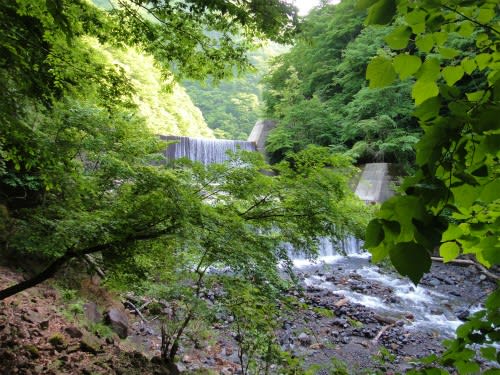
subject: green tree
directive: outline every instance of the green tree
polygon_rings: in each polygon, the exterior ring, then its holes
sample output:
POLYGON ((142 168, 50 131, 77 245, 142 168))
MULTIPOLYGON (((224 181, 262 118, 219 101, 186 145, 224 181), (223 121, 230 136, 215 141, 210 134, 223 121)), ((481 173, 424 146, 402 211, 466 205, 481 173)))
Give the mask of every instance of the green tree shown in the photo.
POLYGON ((194 103, 201 109, 209 127, 215 130, 218 138, 237 139, 247 139, 257 120, 262 117, 262 86, 260 82, 263 76, 268 69, 268 59, 281 53, 287 48, 276 43, 266 43, 257 50, 249 52, 248 56, 250 63, 255 67, 251 71, 236 77, 219 82, 208 80, 202 83, 195 81, 183 81, 182 84, 192 98, 194 103))
POLYGON ((278 160, 290 150, 299 150, 310 144, 328 146, 338 152, 345 152, 358 162, 383 161, 397 163, 409 168, 414 161, 413 147, 420 135, 417 123, 412 116, 411 83, 407 82, 391 85, 379 90, 368 90, 365 78, 366 68, 371 58, 386 47, 384 38, 391 32, 392 27, 379 28, 371 26, 363 27, 364 13, 355 8, 355 1, 344 1, 337 5, 327 5, 314 11, 306 18, 297 42, 290 52, 276 59, 270 74, 265 78, 266 90, 264 94, 269 116, 278 120, 278 125, 270 135, 267 150, 273 156, 273 160, 278 160))
MULTIPOLYGON (((221 1, 213 2, 195 1, 155 4, 139 1, 118 1, 105 9, 98 8, 86 1, 19 1, 1 4, 2 34, 0 38, 0 113, 2 124, 0 131, 0 192, 2 253, 27 254, 59 260, 59 265, 71 258, 102 247, 107 249, 131 239, 152 236, 144 225, 134 220, 128 209, 137 210, 137 219, 147 210, 147 202, 159 193, 159 187, 172 177, 168 172, 158 172, 145 165, 159 161, 158 152, 164 147, 146 127, 133 96, 141 92, 122 64, 112 62, 102 45, 119 55, 118 49, 133 47, 151 53, 164 75, 204 77, 210 74, 217 80, 232 72, 234 66, 241 68, 247 67, 246 50, 256 36, 282 40, 287 39, 296 23, 295 8, 279 1, 265 2, 250 2, 248 9, 221 1), (125 208, 126 201, 136 194, 141 178, 151 182, 135 201, 136 207, 125 208), (217 37, 207 34, 207 30, 218 31, 217 37), (102 44, 98 46, 90 38, 95 38, 102 44)), ((49 277, 56 269, 55 265, 44 274, 49 277)), ((158 224, 168 219, 157 216, 158 224)), ((168 231, 169 223, 158 232, 168 231)), ((124 51, 121 57, 126 61, 127 55, 124 51)), ((155 220, 143 218, 145 223, 155 220)))
MULTIPOLYGON (((463 254, 469 254, 487 268, 499 264, 500 209, 499 174, 500 147, 498 122, 500 77, 498 51, 500 44, 499 8, 497 1, 398 1, 383 0, 367 2, 369 8, 367 22, 386 24, 396 15, 397 26, 385 40, 396 54, 382 53, 371 61, 367 71, 370 86, 377 87, 392 83, 398 76, 401 80, 413 78, 412 95, 416 105, 415 114, 424 132, 416 147, 416 173, 404 181, 400 194, 384 203, 376 217, 368 227, 366 244, 376 261, 388 256, 398 271, 417 283, 430 266, 432 253, 437 247, 445 261, 450 261, 463 254), (454 48, 461 37, 468 47, 464 54, 454 48), (408 45, 412 46, 410 51, 404 52, 408 45)), ((475 353, 490 361, 499 361, 497 352, 500 296, 497 289, 488 297, 486 309, 471 316, 467 322, 457 329, 457 338, 447 343, 447 350, 439 361, 445 365, 454 365, 460 374, 471 373, 496 373, 497 369, 483 370, 476 361, 475 353)), ((448 373, 426 367, 414 373, 448 373)))

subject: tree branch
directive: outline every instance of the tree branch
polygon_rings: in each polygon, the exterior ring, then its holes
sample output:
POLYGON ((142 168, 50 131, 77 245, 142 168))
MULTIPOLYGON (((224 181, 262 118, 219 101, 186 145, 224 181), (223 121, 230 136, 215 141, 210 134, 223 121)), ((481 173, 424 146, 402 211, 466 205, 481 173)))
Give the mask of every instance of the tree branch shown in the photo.
MULTIPOLYGON (((500 280, 500 276, 493 273, 489 271, 482 265, 472 260, 464 259, 456 259, 448 262, 447 263, 461 264, 470 265, 476 266, 482 273, 491 278, 495 280, 500 280)), ((440 257, 431 257, 431 260, 444 263, 444 259, 440 257)))
POLYGON ((469 17, 458 11, 458 10, 451 7, 443 4, 442 6, 446 9, 452 12, 477 25, 484 28, 489 30, 500 35, 500 31, 491 26, 483 24, 469 17))
POLYGON ((140 241, 154 239, 167 234, 173 229, 169 228, 164 230, 152 233, 142 233, 116 241, 105 244, 101 244, 85 248, 80 250, 68 249, 64 255, 58 258, 49 265, 45 270, 33 277, 7 288, 0 290, 0 301, 39 284, 53 277, 60 268, 70 260, 76 257, 79 257, 98 252, 104 251, 114 247, 127 245, 134 241, 140 241))

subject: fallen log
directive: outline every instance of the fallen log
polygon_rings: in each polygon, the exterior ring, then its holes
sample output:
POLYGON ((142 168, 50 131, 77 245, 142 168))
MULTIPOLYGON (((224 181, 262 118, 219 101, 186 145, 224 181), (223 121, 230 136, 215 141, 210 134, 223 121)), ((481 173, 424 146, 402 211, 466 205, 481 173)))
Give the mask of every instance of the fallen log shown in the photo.
MULTIPOLYGON (((446 263, 459 264, 468 265, 472 265, 479 269, 479 271, 483 273, 486 276, 492 279, 496 280, 500 280, 500 276, 493 273, 488 270, 482 265, 472 260, 466 259, 456 259, 446 262, 446 263)), ((439 262, 444 263, 444 259, 440 257, 431 257, 431 260, 439 262)))
POLYGON ((382 335, 389 329, 395 326, 395 323, 394 323, 382 327, 375 337, 372 340, 372 344, 376 344, 382 335))
POLYGON ((390 324, 388 325, 393 325, 395 324, 397 320, 393 318, 387 317, 377 314, 375 314, 374 317, 379 323, 390 324))
POLYGON ((141 311, 130 301, 129 300, 125 300, 123 303, 125 306, 131 309, 136 312, 139 317, 140 317, 143 322, 149 322, 145 318, 141 311))

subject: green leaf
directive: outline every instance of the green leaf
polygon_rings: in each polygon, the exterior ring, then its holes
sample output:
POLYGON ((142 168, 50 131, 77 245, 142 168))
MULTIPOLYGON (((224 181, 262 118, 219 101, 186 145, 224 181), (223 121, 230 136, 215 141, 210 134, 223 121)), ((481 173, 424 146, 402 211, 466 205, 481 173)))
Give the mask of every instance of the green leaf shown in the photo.
POLYGON ((398 50, 404 49, 407 47, 411 33, 411 29, 406 26, 400 26, 396 28, 390 33, 384 39, 391 49, 398 50))
POLYGON ((482 239, 478 246, 480 252, 485 261, 486 261, 491 265, 496 265, 500 264, 500 247, 498 238, 495 236, 489 236, 482 239))
POLYGON ((439 115, 439 112, 441 107, 441 103, 438 96, 428 100, 427 100, 416 108, 413 114, 416 117, 422 122, 426 122, 435 118, 439 115))
POLYGON ((370 248, 378 246, 380 243, 384 238, 384 232, 381 224, 378 220, 374 219, 368 224, 366 231, 365 242, 365 247, 370 248))
POLYGON ((488 203, 498 199, 500 199, 500 180, 498 179, 497 179, 492 181, 485 185, 479 197, 479 199, 483 201, 488 203))
POLYGON ((439 89, 435 81, 426 81, 418 80, 414 85, 412 89, 412 96, 414 99, 416 105, 419 105, 431 98, 436 97, 439 93, 439 89))
POLYGON ((416 41, 416 45, 418 49, 422 52, 426 53, 430 52, 434 45, 434 40, 431 34, 425 34, 427 35, 422 35, 417 37, 416 41))
POLYGON ((399 74, 400 79, 403 80, 410 77, 418 71, 422 63, 419 57, 412 55, 404 54, 400 54, 395 57, 393 63, 395 71, 399 74))
POLYGON ((452 59, 459 55, 461 53, 455 49, 444 47, 439 47, 439 49, 438 50, 441 56, 446 59, 452 59))
POLYGON ((427 58, 424 62, 416 75, 419 80, 424 81, 436 81, 440 76, 441 70, 439 60, 435 58, 427 58))
POLYGON ((461 227, 454 224, 450 224, 447 229, 443 234, 442 237, 442 241, 445 242, 454 240, 460 238, 464 233, 461 228, 461 227))
POLYGON ((448 33, 444 32, 436 32, 432 34, 434 40, 437 46, 441 46, 447 41, 448 37, 448 33))
POLYGON ((486 8, 482 7, 484 8, 480 8, 479 13, 476 19, 479 23, 484 24, 486 24, 490 22, 495 16, 495 10, 493 9, 486 8))
POLYGON ((357 0, 356 5, 356 9, 359 10, 365 10, 367 9, 374 4, 377 0, 357 0))
POLYGON ((465 184, 462 185, 458 186, 451 189, 454 197, 454 202, 458 202, 455 204, 459 204, 461 208, 469 208, 476 199, 478 195, 478 188, 465 184))
POLYGON ((459 66, 447 66, 442 70, 442 74, 446 82, 449 86, 452 86, 463 77, 464 73, 463 67, 459 66))
POLYGON ((484 70, 488 65, 491 60, 492 56, 490 54, 486 53, 482 53, 482 54, 477 55, 475 59, 478 66, 480 70, 484 70))
POLYGON ((496 359, 496 349, 493 347, 485 347, 480 349, 482 356, 486 359, 491 361, 495 361, 496 359))
POLYGON ((469 75, 471 75, 474 70, 475 70, 477 66, 476 62, 472 59, 468 57, 466 57, 461 61, 461 65, 466 73, 469 75))
POLYGON ((411 25, 419 24, 425 22, 426 17, 427 13, 422 10, 418 9, 416 9, 406 14, 405 19, 408 24, 411 25))
POLYGON ((388 24, 393 18, 396 12, 396 0, 380 0, 370 7, 368 13, 365 23, 369 25, 382 24, 380 25, 388 24))
POLYGON ((477 363, 473 362, 469 362, 457 361, 455 364, 459 374, 462 375, 475 374, 479 373, 480 369, 479 365, 477 363))
POLYGON ((443 258, 444 262, 448 262, 456 258, 460 253, 460 248, 457 244, 456 242, 446 242, 440 246, 440 254, 443 258))
POLYGON ((370 81, 369 86, 371 88, 384 87, 389 85, 395 80, 397 76, 392 63, 390 59, 382 56, 378 56, 371 60, 367 68, 366 74, 366 78, 370 81))
POLYGON ((461 25, 458 32, 460 35, 466 38, 470 37, 474 31, 474 27, 472 23, 469 21, 464 21, 461 25))
POLYGON ((466 95, 467 99, 472 102, 478 102, 484 97, 485 93, 484 89, 476 92, 466 93, 466 95))
POLYGON ((371 253, 372 257, 371 261, 374 263, 377 263, 381 261, 386 258, 389 254, 389 250, 387 246, 383 243, 382 243, 376 247, 370 248, 369 251, 371 253))
POLYGON ((392 263, 400 274, 408 277, 417 285, 424 273, 428 272, 430 270, 431 262, 430 256, 425 248, 413 242, 407 243, 400 243, 391 249, 390 250, 390 258, 392 263))

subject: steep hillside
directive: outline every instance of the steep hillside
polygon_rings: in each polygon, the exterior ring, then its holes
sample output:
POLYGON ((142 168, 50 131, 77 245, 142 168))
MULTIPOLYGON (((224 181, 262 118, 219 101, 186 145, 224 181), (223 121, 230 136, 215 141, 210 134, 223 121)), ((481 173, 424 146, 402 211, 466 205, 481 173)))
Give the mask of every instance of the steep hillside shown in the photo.
POLYGON ((91 43, 107 57, 110 63, 117 65, 123 69, 137 91, 133 96, 133 100, 137 104, 139 112, 146 120, 148 126, 153 132, 161 134, 213 138, 213 133, 206 123, 199 108, 195 106, 183 87, 172 81, 170 77, 163 77, 160 71, 155 65, 153 58, 133 48, 123 50, 103 46, 93 39, 91 43))
POLYGON ((201 109, 208 125, 216 134, 217 138, 236 139, 246 139, 250 133, 257 120, 261 117, 262 91, 261 80, 263 75, 268 71, 269 61, 274 57, 286 51, 287 47, 274 43, 269 43, 250 53, 249 58, 255 70, 234 79, 215 83, 209 80, 205 82, 187 81, 181 82, 197 107, 201 109))

